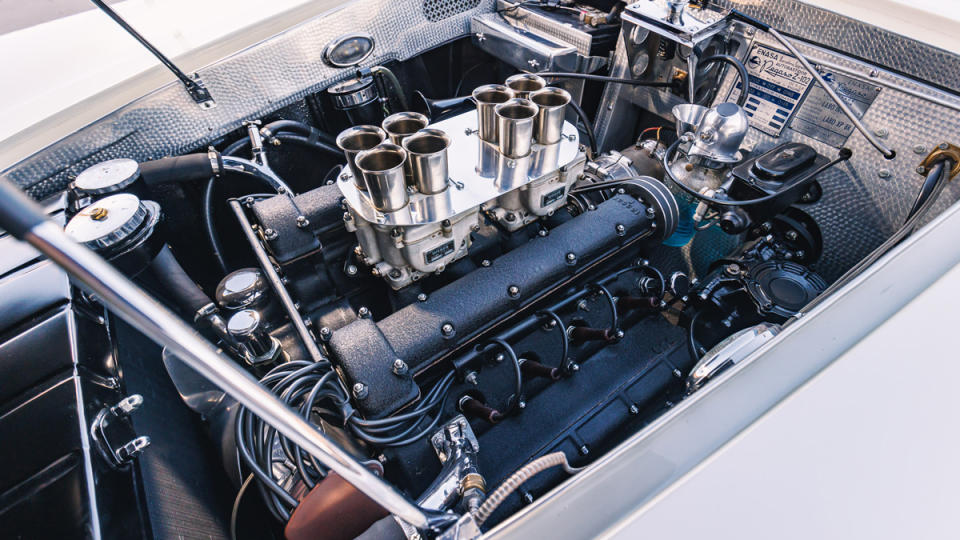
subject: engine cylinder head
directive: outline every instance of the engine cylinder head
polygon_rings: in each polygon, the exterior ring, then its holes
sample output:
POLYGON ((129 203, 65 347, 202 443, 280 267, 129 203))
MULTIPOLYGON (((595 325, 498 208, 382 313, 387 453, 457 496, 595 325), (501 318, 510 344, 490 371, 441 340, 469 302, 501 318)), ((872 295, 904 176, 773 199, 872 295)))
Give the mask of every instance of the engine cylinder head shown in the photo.
POLYGON ((495 113, 497 117, 498 136, 498 146, 501 153, 505 156, 511 158, 519 158, 528 155, 531 151, 534 128, 534 120, 538 113, 538 106, 528 99, 515 98, 495 106, 495 113))
POLYGON ((448 175, 448 159, 447 150, 451 143, 451 139, 443 131, 435 129, 423 129, 403 141, 403 147, 407 152, 407 156, 417 190, 425 194, 435 194, 444 191, 447 187, 448 175))
POLYGON ((361 170, 372 205, 378 210, 384 212, 396 211, 403 208, 408 202, 404 170, 407 159, 406 151, 402 147, 389 143, 383 143, 373 149, 367 150, 357 155, 356 160, 357 167, 361 170))
POLYGON ((478 87, 473 91, 472 96, 477 105, 479 137, 483 140, 492 143, 498 143, 497 119, 494 108, 498 105, 506 102, 515 97, 513 91, 505 85, 491 84, 478 87))

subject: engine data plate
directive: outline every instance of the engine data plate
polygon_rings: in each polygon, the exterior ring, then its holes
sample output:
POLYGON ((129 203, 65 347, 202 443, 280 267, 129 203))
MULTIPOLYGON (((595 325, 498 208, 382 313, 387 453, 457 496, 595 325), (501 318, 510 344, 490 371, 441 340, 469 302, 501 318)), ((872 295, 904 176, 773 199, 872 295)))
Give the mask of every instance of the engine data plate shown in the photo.
MULTIPOLYGON (((750 119, 750 126, 777 138, 791 119, 811 86, 813 78, 796 58, 789 54, 763 44, 754 44, 747 58, 746 66, 751 78, 747 101, 743 107, 750 119)), ((738 81, 728 97, 728 101, 736 102, 742 91, 742 82, 738 81)))
MULTIPOLYGON (((822 87, 815 85, 792 121, 790 129, 837 148, 842 147, 855 129, 853 123, 839 108, 822 87)), ((875 84, 830 71, 825 71, 821 74, 858 118, 862 118, 882 90, 875 84)))
POLYGON ((369 222, 386 226, 408 226, 439 222, 467 212, 504 194, 521 188, 535 182, 556 176, 559 170, 576 161, 580 151, 579 136, 576 126, 564 121, 561 142, 549 145, 534 144, 530 153, 525 157, 513 159, 505 157, 498 152, 495 145, 480 140, 477 134, 478 115, 474 109, 427 126, 444 131, 453 140, 448 150, 449 179, 447 189, 437 194, 427 195, 408 189, 409 203, 401 209, 393 212, 380 212, 374 209, 367 194, 357 189, 348 168, 341 176, 337 184, 350 207, 369 222))

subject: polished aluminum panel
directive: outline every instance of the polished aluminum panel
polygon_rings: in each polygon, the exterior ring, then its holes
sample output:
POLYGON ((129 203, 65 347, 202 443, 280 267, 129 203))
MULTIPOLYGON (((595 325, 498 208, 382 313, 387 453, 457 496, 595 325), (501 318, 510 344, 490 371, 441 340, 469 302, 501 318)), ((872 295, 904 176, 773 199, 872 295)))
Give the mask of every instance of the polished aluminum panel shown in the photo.
POLYGON ((351 209, 368 222, 388 226, 404 226, 438 222, 472 209, 497 198, 501 195, 535 181, 576 160, 579 153, 579 136, 576 128, 570 123, 564 123, 562 141, 554 145, 534 145, 529 155, 520 159, 505 158, 497 150, 497 146, 480 140, 477 134, 478 121, 476 111, 468 111, 430 126, 443 131, 452 139, 448 151, 449 187, 441 193, 430 195, 414 192, 409 193, 409 204, 395 212, 379 212, 374 209, 368 196, 355 188, 351 174, 347 171, 337 183, 351 209))

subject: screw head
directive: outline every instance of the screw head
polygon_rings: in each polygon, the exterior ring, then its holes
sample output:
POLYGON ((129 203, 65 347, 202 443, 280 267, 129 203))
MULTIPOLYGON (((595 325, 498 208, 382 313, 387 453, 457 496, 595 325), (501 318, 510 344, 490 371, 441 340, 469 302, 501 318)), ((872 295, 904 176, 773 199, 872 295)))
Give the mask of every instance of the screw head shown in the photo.
POLYGON ((305 216, 301 215, 296 218, 297 227, 299 228, 303 228, 307 227, 310 223, 308 219, 305 216))
POLYGON ((441 326, 441 332, 443 336, 449 337, 453 335, 455 331, 454 326, 450 323, 446 323, 441 326))
POLYGON ((490 267, 492 263, 490 260, 486 259, 485 259, 481 261, 481 266, 484 267, 490 267))
POLYGON ((361 400, 367 397, 368 393, 368 389, 366 385, 361 382, 356 382, 352 387, 352 392, 355 399, 361 400))
POLYGON ((424 302, 428 299, 428 295, 425 293, 419 293, 417 296, 417 300, 420 302, 424 302))
POLYGON ((625 225, 621 224, 617 224, 615 227, 616 234, 621 237, 625 235, 626 231, 625 225))
POLYGON ((263 230, 263 235, 266 240, 272 240, 276 239, 279 235, 276 230, 269 228, 267 228, 263 230))
POLYGON ((366 318, 370 316, 370 311, 367 307, 363 306, 361 306, 358 310, 357 315, 361 318, 366 318))
POLYGON ((567 264, 575 264, 577 260, 577 258, 576 254, 572 252, 568 252, 565 257, 567 264))
POLYGON ((358 270, 357 266, 351 264, 347 266, 345 270, 346 270, 347 275, 352 276, 356 275, 358 271, 358 270))
POLYGON ((639 414, 639 409, 636 404, 631 404, 628 410, 631 415, 635 415, 639 414))
POLYGON ((522 400, 520 400, 519 402, 518 400, 517 407, 522 410, 526 408, 526 402, 522 400))
POLYGON ((329 341, 332 335, 332 330, 328 327, 322 327, 319 332, 320 336, 323 341, 329 341))
POLYGON ((405 375, 408 371, 408 366, 402 359, 396 358, 393 363, 392 368, 393 373, 397 375, 405 375))
POLYGON ((889 179, 892 175, 891 171, 888 169, 882 169, 877 172, 879 178, 884 179, 889 179))
POLYGON ((508 287, 508 294, 511 298, 515 298, 519 296, 520 294, 520 289, 516 285, 512 285, 508 287))
POLYGON ((467 373, 464 380, 468 383, 474 386, 478 386, 478 375, 475 371, 471 371, 467 373))

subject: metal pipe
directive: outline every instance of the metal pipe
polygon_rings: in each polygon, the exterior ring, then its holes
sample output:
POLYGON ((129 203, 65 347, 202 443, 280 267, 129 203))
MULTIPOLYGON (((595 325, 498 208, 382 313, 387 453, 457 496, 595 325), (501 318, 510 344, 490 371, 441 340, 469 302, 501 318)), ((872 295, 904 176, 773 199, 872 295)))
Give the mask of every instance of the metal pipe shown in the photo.
POLYGON ((407 158, 410 162, 415 184, 419 192, 425 194, 434 194, 442 192, 447 188, 448 180, 448 159, 447 150, 451 144, 451 139, 441 130, 427 128, 419 131, 404 140, 402 146, 407 152, 407 158))
POLYGON ((233 170, 242 172, 256 176, 264 180, 280 194, 285 194, 292 197, 294 193, 289 186, 270 169, 252 161, 228 155, 221 155, 224 170, 229 171, 233 170))
POLYGON ((229 203, 239 222, 242 230, 248 242, 253 250, 264 275, 276 294, 300 337, 309 355, 314 362, 321 362, 324 358, 314 339, 297 309, 293 300, 284 286, 269 257, 257 238, 250 223, 245 214, 240 202, 233 198, 229 203))
MULTIPOLYGON (((803 66, 820 85, 866 139, 888 159, 893 159, 897 154, 885 145, 879 139, 855 114, 836 92, 823 78, 807 59, 790 41, 774 28, 770 27, 765 29, 794 55, 803 66)), ((750 90, 744 87, 744 92, 750 90)))
POLYGON ((494 109, 497 118, 498 146, 500 151, 504 156, 515 159, 523 157, 529 154, 531 149, 534 130, 534 119, 538 112, 538 107, 531 101, 527 99, 514 98, 504 103, 497 105, 494 109))
POLYGON ((45 219, 22 234, 25 240, 59 266, 88 290, 96 294, 108 308, 155 342, 166 347, 179 358, 297 445, 316 457, 362 492, 403 520, 419 528, 429 528, 436 525, 436 516, 430 516, 358 462, 348 453, 329 440, 312 425, 291 409, 179 318, 144 292, 99 256, 69 239, 59 226, 45 219))

